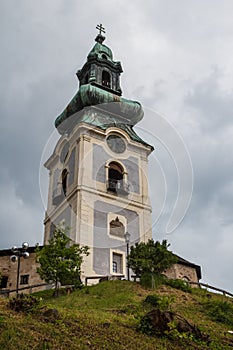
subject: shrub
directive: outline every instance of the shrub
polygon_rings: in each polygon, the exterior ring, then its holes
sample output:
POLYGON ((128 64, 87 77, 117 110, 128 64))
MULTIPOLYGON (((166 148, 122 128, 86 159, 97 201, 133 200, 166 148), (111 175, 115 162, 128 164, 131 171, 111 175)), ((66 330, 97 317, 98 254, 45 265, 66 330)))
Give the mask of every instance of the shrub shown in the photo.
POLYGON ((30 295, 24 294, 20 294, 16 297, 12 297, 14 298, 10 299, 8 304, 9 308, 17 312, 33 313, 37 313, 41 308, 41 299, 37 297, 30 295))
POLYGON ((207 302, 206 302, 204 306, 207 311, 208 316, 214 321, 220 322, 226 324, 230 326, 233 326, 233 306, 229 302, 216 300, 212 300, 207 302))
POLYGON ((146 314, 140 318, 140 321, 138 325, 138 331, 144 334, 149 335, 154 335, 156 334, 154 325, 153 324, 150 317, 146 314))
POLYGON ((155 273, 148 272, 144 272, 141 276, 140 280, 140 284, 144 287, 146 288, 150 288, 154 289, 158 287, 159 285, 163 284, 164 278, 163 276, 155 273))
POLYGON ((163 283, 173 288, 181 290, 185 292, 191 293, 192 291, 192 289, 190 285, 184 281, 180 279, 172 279, 164 278, 164 279, 163 283))
POLYGON ((149 304, 153 306, 159 306, 159 302, 160 298, 158 295, 148 295, 143 302, 147 304, 149 304))
POLYGON ((171 296, 172 297, 168 296, 149 295, 145 298, 144 303, 145 303, 157 308, 161 311, 166 311, 170 309, 171 307, 172 302, 173 304, 174 298, 171 296))

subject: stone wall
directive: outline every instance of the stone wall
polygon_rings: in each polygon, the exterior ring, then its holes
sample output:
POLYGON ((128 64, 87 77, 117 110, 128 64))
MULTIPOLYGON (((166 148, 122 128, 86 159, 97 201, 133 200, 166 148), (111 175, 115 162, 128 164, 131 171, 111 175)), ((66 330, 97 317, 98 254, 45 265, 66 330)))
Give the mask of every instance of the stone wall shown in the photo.
POLYGON ((164 273, 168 278, 177 279, 181 279, 186 281, 195 282, 199 282, 197 275, 196 269, 194 267, 178 263, 175 264, 164 272, 164 273))
MULTIPOLYGON (((35 253, 30 253, 29 258, 25 259, 22 256, 20 259, 19 288, 32 286, 36 284, 40 284, 45 283, 40 277, 36 271, 38 265, 35 261, 35 253)), ((17 272, 18 262, 12 262, 9 256, 14 255, 7 250, 5 255, 0 256, 0 269, 2 276, 8 277, 6 287, 1 290, 15 290, 16 288, 17 272)), ((34 292, 42 289, 38 287, 33 289, 34 292)), ((27 289, 22 292, 25 293, 29 293, 30 289, 27 289)))

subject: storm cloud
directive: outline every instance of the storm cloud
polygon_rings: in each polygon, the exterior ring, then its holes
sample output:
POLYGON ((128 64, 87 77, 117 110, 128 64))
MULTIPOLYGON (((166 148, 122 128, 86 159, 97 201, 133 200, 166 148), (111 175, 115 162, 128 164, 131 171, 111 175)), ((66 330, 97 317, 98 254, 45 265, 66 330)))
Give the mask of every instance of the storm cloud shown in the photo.
POLYGON ((0 84, 1 148, 0 187, 0 224, 1 234, 0 247, 4 249, 27 240, 32 245, 43 242, 43 221, 45 209, 41 194, 39 180, 41 171, 44 182, 48 175, 45 170, 41 170, 41 158, 47 141, 54 132, 54 121, 78 89, 78 83, 75 73, 84 64, 87 55, 94 44, 96 24, 102 22, 106 30, 106 43, 114 51, 114 59, 122 62, 124 72, 121 81, 123 96, 140 101, 145 108, 145 117, 138 127, 138 132, 156 148, 150 159, 149 176, 153 217, 153 239, 167 239, 171 244, 171 249, 181 256, 202 266, 203 281, 233 291, 231 276, 233 236, 232 208, 233 204, 233 117, 233 79, 233 5, 232 1, 183 1, 151 0, 143 1, 103 0, 86 2, 75 0, 28 1, 2 0, 0 6, 1 50, 0 61, 1 79, 0 84), (180 225, 170 235, 166 231, 166 226, 176 201, 179 178, 173 161, 157 136, 157 127, 151 110, 163 116, 183 139, 191 157, 194 179, 193 194, 189 209, 180 225))

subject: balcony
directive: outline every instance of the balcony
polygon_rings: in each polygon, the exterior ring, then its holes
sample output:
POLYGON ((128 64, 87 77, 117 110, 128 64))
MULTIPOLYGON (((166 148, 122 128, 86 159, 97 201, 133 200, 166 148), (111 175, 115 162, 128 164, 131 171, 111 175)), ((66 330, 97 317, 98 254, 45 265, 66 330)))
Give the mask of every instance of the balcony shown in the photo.
POLYGON ((107 191, 112 192, 118 195, 127 196, 129 193, 129 185, 126 181, 122 180, 109 179, 107 182, 107 191))

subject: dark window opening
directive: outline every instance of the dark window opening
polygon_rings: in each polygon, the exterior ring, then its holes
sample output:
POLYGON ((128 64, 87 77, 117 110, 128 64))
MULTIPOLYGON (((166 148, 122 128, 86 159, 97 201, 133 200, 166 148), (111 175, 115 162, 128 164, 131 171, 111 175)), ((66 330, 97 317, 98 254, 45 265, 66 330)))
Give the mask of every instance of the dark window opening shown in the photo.
POLYGON ((107 60, 107 56, 104 54, 102 54, 102 59, 103 59, 107 60))
POLYGON ((124 171, 120 164, 119 164, 115 162, 111 162, 109 165, 108 175, 108 179, 107 190, 114 192, 119 194, 126 195, 129 193, 128 185, 125 183, 124 178, 124 171))
POLYGON ((65 168, 62 173, 62 189, 65 196, 66 196, 67 192, 67 182, 68 172, 65 168))
POLYGON ((7 288, 8 276, 2 276, 0 286, 1 290, 3 288, 7 288))
POLYGON ((118 180, 122 180, 123 178, 123 171, 124 173, 123 169, 120 164, 119 164, 115 162, 111 162, 109 165, 109 178, 111 179, 118 180))
POLYGON ((29 282, 29 275, 21 275, 20 278, 20 285, 28 284, 29 282))
POLYGON ((118 217, 116 217, 116 219, 111 221, 110 224, 110 235, 116 236, 117 237, 124 238, 125 234, 125 228, 122 222, 121 223, 118 217))
POLYGON ((110 73, 104 70, 102 73, 102 85, 110 88, 110 73))
POLYGON ((89 74, 86 74, 84 82, 84 84, 88 84, 89 80, 89 74))

